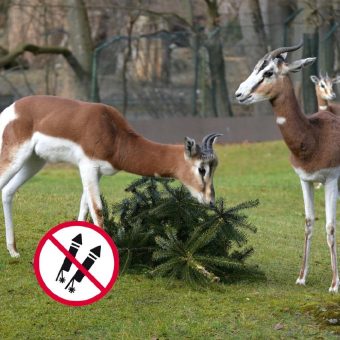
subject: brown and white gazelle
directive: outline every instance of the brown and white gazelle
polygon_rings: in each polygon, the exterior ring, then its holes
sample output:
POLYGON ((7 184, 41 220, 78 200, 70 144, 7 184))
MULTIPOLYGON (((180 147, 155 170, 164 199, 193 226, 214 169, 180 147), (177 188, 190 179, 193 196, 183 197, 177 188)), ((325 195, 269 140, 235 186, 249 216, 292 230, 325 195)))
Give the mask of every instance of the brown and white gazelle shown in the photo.
MULTIPOLYGON (((340 104, 329 102, 333 100, 337 97, 333 89, 333 85, 340 82, 340 75, 334 78, 330 78, 327 73, 324 77, 320 74, 319 79, 317 76, 313 75, 310 77, 315 86, 316 95, 318 104, 318 109, 320 110, 329 111, 335 114, 340 115, 340 104)), ((322 184, 318 183, 319 184, 315 184, 315 188, 317 189, 321 188, 322 184)))
POLYGON ((276 121, 281 131, 284 140, 291 152, 291 163, 295 171, 300 178, 303 194, 305 210, 305 240, 303 260, 301 270, 296 284, 305 285, 307 273, 311 239, 315 219, 314 210, 314 191, 313 182, 320 182, 324 184, 325 192, 326 225, 327 241, 331 255, 331 263, 333 275, 329 292, 338 292, 339 281, 337 263, 335 234, 336 224, 336 208, 338 193, 338 179, 340 175, 340 118, 327 111, 320 111, 310 116, 304 115, 300 108, 289 76, 289 72, 296 72, 313 63, 316 58, 308 58, 295 61, 289 64, 286 60, 287 52, 295 51, 301 47, 302 43, 296 46, 279 48, 265 55, 256 65, 249 77, 241 84, 236 92, 236 97, 240 103, 249 104, 265 100, 269 100, 276 115, 276 121))
POLYGON ((311 77, 312 82, 315 84, 315 87, 319 110, 326 110, 331 112, 335 114, 340 114, 340 104, 329 102, 336 98, 336 95, 333 89, 333 84, 340 83, 340 75, 334 78, 330 78, 327 73, 326 76, 319 75, 319 79, 317 76, 313 75, 311 77))
POLYGON ((102 208, 100 196, 99 180, 102 175, 111 175, 121 170, 144 176, 160 176, 178 178, 201 203, 214 204, 213 176, 217 165, 217 158, 212 147, 215 140, 220 134, 215 133, 207 135, 199 146, 193 139, 186 137, 184 145, 168 145, 151 142, 136 133, 118 111, 111 107, 103 104, 84 102, 50 96, 31 96, 20 99, 5 109, 0 115, 0 185, 5 219, 7 248, 12 257, 20 256, 16 248, 12 217, 12 203, 13 197, 18 188, 34 175, 48 162, 65 162, 73 164, 79 168, 83 189, 78 220, 84 220, 89 210, 95 224, 103 228, 102 208))

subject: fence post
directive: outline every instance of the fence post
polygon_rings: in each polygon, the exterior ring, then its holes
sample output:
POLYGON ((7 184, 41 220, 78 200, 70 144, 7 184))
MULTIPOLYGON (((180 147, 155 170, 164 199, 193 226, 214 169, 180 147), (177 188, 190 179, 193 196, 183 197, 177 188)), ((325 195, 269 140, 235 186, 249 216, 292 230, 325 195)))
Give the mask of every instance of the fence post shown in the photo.
POLYGON ((98 48, 95 48, 93 52, 92 66, 91 79, 91 101, 94 102, 100 102, 100 98, 98 89, 97 76, 97 59, 99 51, 98 48))
POLYGON ((120 40, 124 39, 124 37, 120 36, 115 36, 110 39, 110 40, 106 41, 95 48, 93 52, 92 64, 91 81, 91 101, 96 102, 100 102, 100 98, 99 93, 97 78, 97 60, 101 51, 106 48, 110 45, 120 40))

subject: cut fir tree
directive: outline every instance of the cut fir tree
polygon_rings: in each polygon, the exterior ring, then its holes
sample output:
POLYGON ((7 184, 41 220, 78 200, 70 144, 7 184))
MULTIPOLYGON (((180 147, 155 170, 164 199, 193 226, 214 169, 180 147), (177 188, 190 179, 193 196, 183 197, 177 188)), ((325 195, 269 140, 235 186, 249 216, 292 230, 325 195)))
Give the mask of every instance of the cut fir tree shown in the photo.
POLYGON ((258 206, 258 200, 244 202, 236 206, 227 207, 221 198, 213 208, 198 203, 183 186, 174 185, 173 180, 167 179, 143 177, 133 182, 126 190, 131 193, 129 197, 114 205, 111 215, 106 202, 103 198, 103 208, 106 231, 110 234, 119 250, 121 273, 130 268, 145 267, 150 274, 184 280, 194 286, 200 286, 222 281, 228 272, 233 268, 244 265, 244 261, 253 253, 253 247, 246 246, 247 240, 247 232, 256 232, 256 228, 248 221, 247 216, 243 214, 243 210, 258 206))

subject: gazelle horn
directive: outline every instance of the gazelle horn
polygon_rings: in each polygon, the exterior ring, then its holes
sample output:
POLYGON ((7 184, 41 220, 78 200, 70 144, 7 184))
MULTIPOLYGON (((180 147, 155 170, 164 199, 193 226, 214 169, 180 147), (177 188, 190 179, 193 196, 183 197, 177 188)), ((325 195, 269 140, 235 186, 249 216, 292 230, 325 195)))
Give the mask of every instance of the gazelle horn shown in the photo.
POLYGON ((203 138, 202 143, 202 151, 206 153, 213 153, 213 149, 212 146, 214 142, 217 137, 222 136, 222 134, 218 133, 211 133, 203 138))
POLYGON ((301 41, 298 45, 287 47, 281 47, 274 50, 268 53, 268 56, 272 56, 270 57, 275 58, 281 54, 286 52, 290 52, 295 51, 302 47, 303 45, 303 41, 301 41))

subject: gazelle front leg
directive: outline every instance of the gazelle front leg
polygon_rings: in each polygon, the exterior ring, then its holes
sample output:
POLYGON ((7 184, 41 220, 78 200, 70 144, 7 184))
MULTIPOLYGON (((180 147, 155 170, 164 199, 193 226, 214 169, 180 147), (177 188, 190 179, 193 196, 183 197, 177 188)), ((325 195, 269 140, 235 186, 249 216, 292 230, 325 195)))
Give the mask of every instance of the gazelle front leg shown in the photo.
POLYGON ((339 281, 337 263, 336 240, 335 234, 336 226, 336 208, 338 193, 338 178, 326 180, 325 187, 325 200, 326 220, 326 224, 327 242, 330 250, 331 258, 331 265, 333 274, 332 278, 332 282, 328 292, 338 293, 339 281))
POLYGON ((303 194, 305 213, 305 234, 304 251, 302 264, 299 276, 295 284, 305 285, 308 271, 308 266, 310 250, 312 234, 315 220, 314 207, 314 188, 312 182, 307 182, 301 179, 301 185, 303 194))

